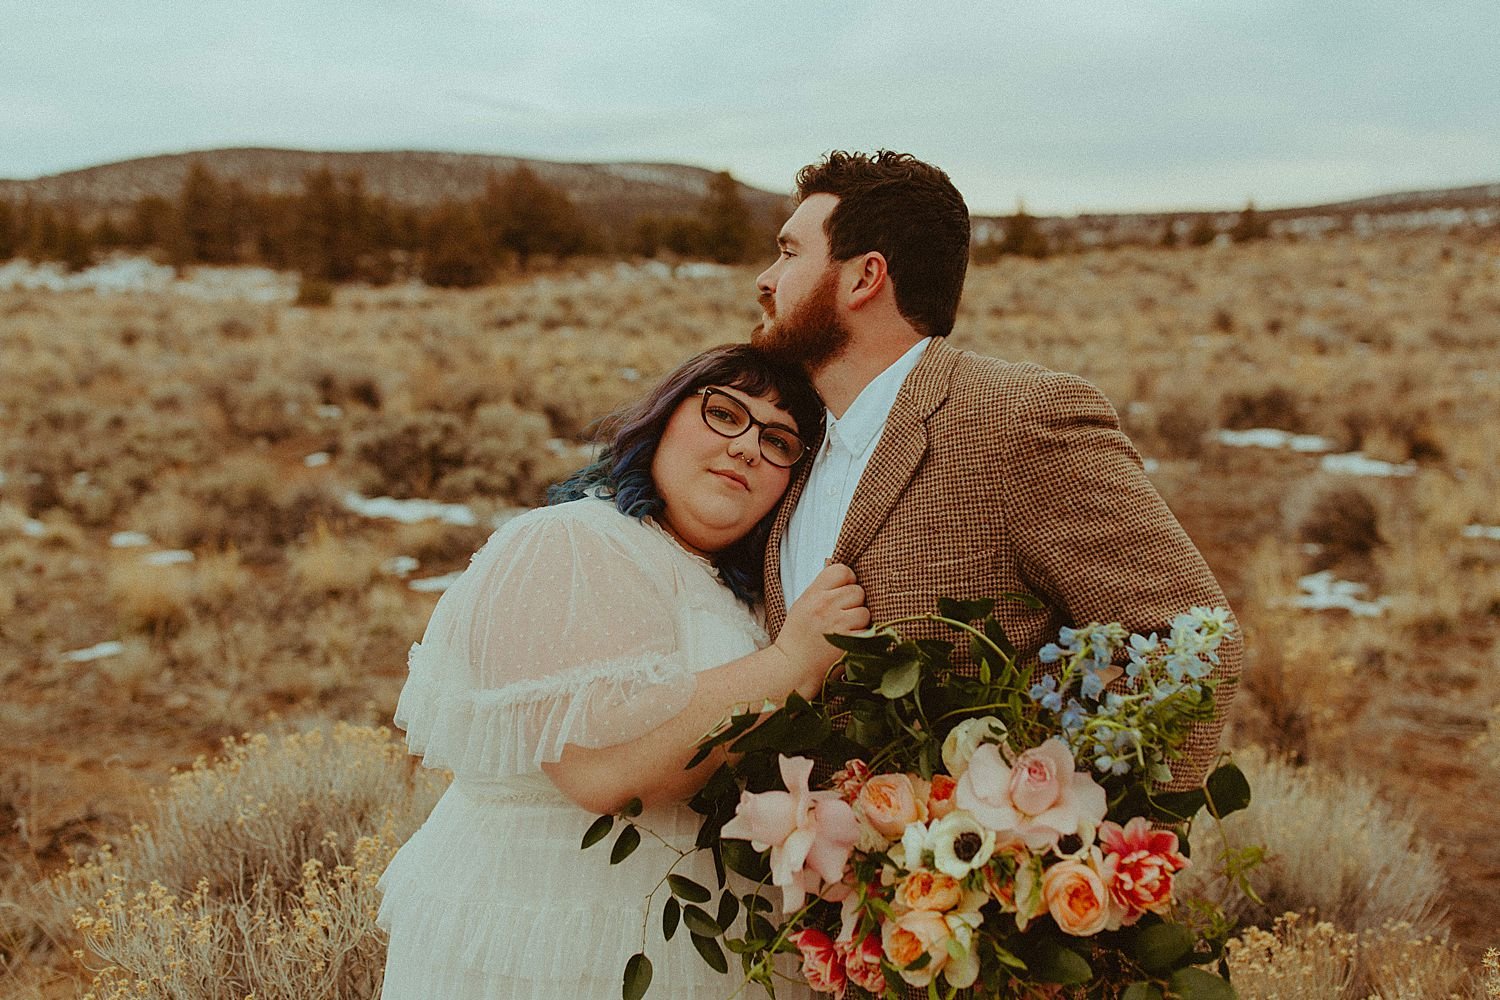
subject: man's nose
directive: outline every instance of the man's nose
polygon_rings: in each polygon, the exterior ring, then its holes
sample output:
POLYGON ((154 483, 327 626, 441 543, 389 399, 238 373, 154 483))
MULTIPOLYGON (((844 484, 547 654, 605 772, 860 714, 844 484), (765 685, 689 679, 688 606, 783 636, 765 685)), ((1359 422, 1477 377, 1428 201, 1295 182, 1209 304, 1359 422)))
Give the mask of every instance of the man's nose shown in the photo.
POLYGON ((775 286, 773 279, 773 274, 776 265, 774 264, 763 271, 756 279, 756 286, 759 293, 763 295, 769 295, 774 294, 775 286))

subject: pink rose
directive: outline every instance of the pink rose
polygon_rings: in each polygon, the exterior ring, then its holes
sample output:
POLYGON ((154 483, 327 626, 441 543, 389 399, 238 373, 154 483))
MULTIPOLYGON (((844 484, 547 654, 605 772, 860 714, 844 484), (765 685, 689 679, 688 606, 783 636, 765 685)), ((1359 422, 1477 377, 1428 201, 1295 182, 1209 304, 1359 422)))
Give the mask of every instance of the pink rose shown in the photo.
POLYGON ((1144 817, 1134 817, 1122 827, 1114 822, 1104 822, 1099 831, 1099 839, 1105 850, 1111 877, 1108 886, 1111 900, 1119 911, 1122 925, 1132 925, 1147 911, 1161 913, 1171 905, 1174 875, 1189 865, 1189 860, 1180 854, 1177 835, 1170 830, 1154 830, 1144 817))
POLYGON ((881 967, 882 947, 880 936, 872 933, 864 937, 857 945, 852 942, 837 942, 835 948, 843 958, 848 980, 877 996, 883 996, 886 988, 885 978, 881 967))
POLYGON ((1093 866, 1080 861, 1071 860, 1060 862, 1047 869, 1043 876, 1042 893, 1049 911, 1063 932, 1075 936, 1090 936, 1107 928, 1110 915, 1110 900, 1100 873, 1093 866))
POLYGON ((963 776, 959 779, 955 794, 957 806, 970 812, 984 825, 1000 833, 1014 832, 1032 849, 1052 848, 1063 835, 1084 835, 1102 821, 1108 807, 1105 792, 1088 773, 1076 771, 1072 753, 1062 741, 1054 738, 1018 755, 1013 766, 1006 764, 995 744, 983 744, 976 749, 963 776))
POLYGON ((859 825, 850 806, 833 791, 810 792, 808 782, 814 762, 804 757, 789 758, 783 755, 778 758, 787 792, 743 793, 734 817, 722 827, 721 837, 748 840, 756 851, 770 850, 772 882, 783 889, 785 911, 799 910, 806 894, 817 894, 822 883, 837 884, 844 878, 844 867, 859 833, 859 825))
POLYGON ((925 822, 927 818, 927 792, 924 786, 919 795, 918 786, 927 784, 906 774, 881 774, 868 779, 858 794, 856 805, 872 828, 888 839, 900 839, 908 824, 915 822, 925 822))
POLYGON ((858 759, 847 760, 845 767, 831 775, 830 786, 837 790, 845 801, 853 803, 866 782, 870 779, 871 772, 867 763, 858 759))
POLYGON ((954 795, 956 791, 957 783, 951 776, 938 773, 933 776, 928 797, 928 811, 931 819, 940 819, 952 813, 956 806, 954 795))
POLYGON ((810 988, 816 992, 830 993, 839 998, 844 996, 847 984, 846 970, 844 959, 826 933, 814 928, 806 928, 793 933, 786 938, 800 951, 802 958, 802 972, 810 988))

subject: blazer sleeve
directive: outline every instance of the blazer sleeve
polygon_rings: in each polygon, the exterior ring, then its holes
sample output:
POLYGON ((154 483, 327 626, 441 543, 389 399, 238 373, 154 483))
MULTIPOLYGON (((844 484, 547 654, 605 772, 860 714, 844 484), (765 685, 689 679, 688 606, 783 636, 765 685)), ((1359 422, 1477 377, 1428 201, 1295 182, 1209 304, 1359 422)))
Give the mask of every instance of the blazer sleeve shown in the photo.
MULTIPOLYGON (((1047 373, 1036 378, 1007 408, 1002 469, 1007 510, 1023 580, 1074 624, 1119 621, 1132 633, 1168 632, 1172 618, 1194 606, 1228 606, 1225 597, 1207 564, 1145 475, 1140 456, 1121 429, 1114 409, 1096 388, 1074 375, 1047 373)), ((1182 760, 1173 763, 1172 790, 1197 786, 1215 759, 1224 718, 1237 684, 1243 643, 1237 631, 1220 646, 1215 720, 1195 725, 1182 760)))

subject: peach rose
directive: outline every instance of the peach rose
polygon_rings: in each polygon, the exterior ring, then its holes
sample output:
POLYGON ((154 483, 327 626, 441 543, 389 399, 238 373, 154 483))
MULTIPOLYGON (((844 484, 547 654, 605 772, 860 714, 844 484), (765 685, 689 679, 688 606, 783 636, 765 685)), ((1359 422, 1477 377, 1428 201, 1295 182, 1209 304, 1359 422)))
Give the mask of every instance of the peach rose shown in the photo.
POLYGON ((982 870, 986 890, 1000 905, 1003 912, 1014 913, 1018 929, 1024 932, 1031 921, 1047 908, 1041 891, 1042 879, 1041 859, 1030 852, 1019 838, 1012 838, 1003 843, 997 843, 992 859, 982 870))
POLYGON ((898 906, 910 909, 923 909, 941 912, 950 910, 959 904, 963 896, 962 889, 957 879, 941 872, 924 869, 918 869, 908 874, 898 887, 895 896, 895 901, 898 906))
POLYGON ((1090 864, 1071 860, 1057 863, 1044 872, 1042 886, 1042 893, 1049 911, 1063 933, 1081 937, 1090 936, 1107 928, 1110 915, 1110 900, 1100 873, 1090 864))
POLYGON ((928 812, 931 819, 940 819, 952 813, 956 806, 954 796, 957 786, 956 780, 948 775, 938 773, 933 776, 928 797, 928 812))
POLYGON ((814 928, 806 928, 789 935, 787 940, 797 947, 802 957, 802 973, 810 988, 816 992, 830 993, 839 998, 844 996, 847 985, 846 969, 843 957, 826 933, 814 928))
POLYGON ((887 959, 897 967, 903 980, 913 986, 925 987, 940 974, 954 987, 965 988, 973 984, 978 974, 978 953, 972 946, 974 929, 983 920, 976 907, 942 915, 932 910, 912 910, 882 924, 882 946, 887 959), (920 969, 908 971, 905 967, 918 960, 924 953, 930 956, 929 962, 920 969), (950 941, 955 951, 949 951, 950 941))
POLYGON ((1054 738, 1020 754, 1012 765, 1007 764, 994 744, 979 745, 955 791, 957 807, 971 812, 980 822, 999 833, 1014 833, 1033 849, 1052 848, 1063 835, 1083 835, 1101 823, 1107 810, 1106 792, 1086 772, 1076 771, 1072 753, 1062 741, 1054 738))
POLYGON ((926 784, 905 774, 881 774, 870 778, 861 789, 856 800, 856 807, 873 829, 888 839, 900 839, 908 823, 925 822, 927 818, 926 792, 925 788, 918 795, 918 784, 926 784))

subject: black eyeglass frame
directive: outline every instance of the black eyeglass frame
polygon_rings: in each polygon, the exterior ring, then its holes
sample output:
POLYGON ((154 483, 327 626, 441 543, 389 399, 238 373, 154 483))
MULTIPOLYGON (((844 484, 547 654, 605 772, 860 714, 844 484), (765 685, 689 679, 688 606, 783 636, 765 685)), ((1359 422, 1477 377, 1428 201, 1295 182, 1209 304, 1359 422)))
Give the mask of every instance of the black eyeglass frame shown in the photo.
POLYGON ((765 450, 763 435, 757 435, 757 444, 761 457, 769 463, 779 468, 792 469, 807 455, 808 446, 798 433, 785 425, 757 420, 739 399, 717 386, 704 386, 695 393, 701 397, 700 417, 707 428, 727 439, 734 439, 744 435, 753 427, 762 430, 774 430, 791 438, 799 447, 797 454, 789 463, 784 463, 770 456, 765 450), (733 434, 726 433, 711 423, 707 412, 710 398, 716 396, 727 401, 748 421, 743 429, 733 434))

